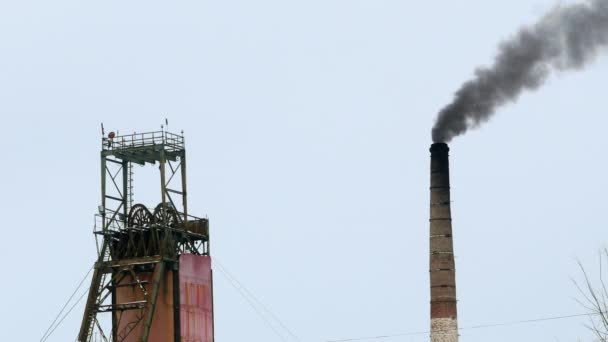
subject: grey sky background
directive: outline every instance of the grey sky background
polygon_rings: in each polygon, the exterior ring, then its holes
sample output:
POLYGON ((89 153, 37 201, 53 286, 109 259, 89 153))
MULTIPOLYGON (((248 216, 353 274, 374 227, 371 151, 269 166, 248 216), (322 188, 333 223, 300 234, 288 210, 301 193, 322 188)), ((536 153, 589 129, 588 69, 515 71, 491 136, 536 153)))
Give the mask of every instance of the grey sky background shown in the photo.
MULTIPOLYGON (((173 131, 185 130, 188 153, 189 207, 194 214, 210 216, 213 254, 304 342, 320 342, 332 339, 424 331, 429 328, 428 249, 428 199, 430 131, 435 115, 478 65, 490 63, 497 43, 556 4, 549 0, 431 2, 378 0, 242 1, 26 1, 0 1, 0 99, 4 163, 0 177, 3 240, 0 257, 5 263, 0 289, 0 341, 38 341, 66 299, 94 261, 93 216, 99 203, 99 124, 126 133, 158 129, 166 116, 173 131)), ((583 72, 557 75, 542 89, 505 108, 489 124, 451 143, 454 228, 461 327, 583 313, 571 277, 578 278, 577 259, 596 272, 598 250, 606 245, 606 171, 605 150, 607 57, 603 57, 583 72)), ((218 341, 280 341, 218 271, 215 275, 216 337, 218 341)), ((463 342, 560 341, 592 340, 584 318, 460 332, 463 342)), ((157 181, 150 172, 136 178, 136 201, 151 205, 158 202, 157 181)), ((74 341, 83 310, 80 304, 48 341, 74 341)), ((393 338, 384 341, 428 341, 428 335, 393 338)))

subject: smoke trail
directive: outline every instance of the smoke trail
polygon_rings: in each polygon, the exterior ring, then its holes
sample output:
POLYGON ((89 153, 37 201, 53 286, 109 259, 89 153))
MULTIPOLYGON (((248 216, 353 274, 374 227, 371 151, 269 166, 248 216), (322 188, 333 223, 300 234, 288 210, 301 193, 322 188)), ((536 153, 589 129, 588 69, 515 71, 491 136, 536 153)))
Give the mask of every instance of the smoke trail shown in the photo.
POLYGON ((590 0, 583 3, 557 7, 543 17, 534 26, 522 28, 514 37, 500 44, 498 53, 492 66, 477 69, 474 78, 465 83, 455 94, 453 102, 440 111, 432 132, 433 142, 449 142, 452 138, 465 133, 468 129, 477 127, 491 118, 497 108, 511 101, 515 101, 524 90, 536 90, 543 84, 552 71, 573 70, 582 68, 594 58, 601 49, 608 45, 608 0, 590 0))

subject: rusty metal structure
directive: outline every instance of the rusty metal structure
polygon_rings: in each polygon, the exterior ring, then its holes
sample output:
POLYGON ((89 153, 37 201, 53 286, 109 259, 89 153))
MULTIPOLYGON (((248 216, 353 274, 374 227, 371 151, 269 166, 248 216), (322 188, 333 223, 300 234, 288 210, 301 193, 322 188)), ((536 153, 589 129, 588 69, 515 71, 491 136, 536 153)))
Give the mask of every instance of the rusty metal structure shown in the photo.
POLYGON ((454 251, 452 229, 450 183, 449 170, 449 146, 444 143, 436 143, 431 146, 430 215, 430 275, 431 297, 431 342, 458 342, 457 306, 454 251))
POLYGON ((188 211, 185 143, 183 134, 175 134, 162 130, 157 132, 140 133, 120 136, 112 132, 107 136, 102 137, 101 160, 101 204, 96 215, 94 232, 98 255, 77 340, 81 342, 91 342, 94 337, 107 342, 190 341, 213 342, 212 278, 211 271, 208 219, 191 216, 188 211), (153 187, 160 185, 160 197, 149 206, 134 203, 133 186, 134 168, 136 164, 148 167, 152 165, 158 167, 160 180, 153 187))

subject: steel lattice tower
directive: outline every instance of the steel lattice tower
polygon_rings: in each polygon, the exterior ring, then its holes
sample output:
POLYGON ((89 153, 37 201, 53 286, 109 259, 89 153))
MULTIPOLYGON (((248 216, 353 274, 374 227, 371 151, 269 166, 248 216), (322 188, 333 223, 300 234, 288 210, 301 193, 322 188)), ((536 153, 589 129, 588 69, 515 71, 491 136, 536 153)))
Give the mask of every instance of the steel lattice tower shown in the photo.
POLYGON ((209 247, 209 220, 188 215, 186 180, 186 153, 183 134, 175 134, 164 131, 119 136, 113 133, 102 139, 101 162, 101 203, 94 230, 98 255, 78 338, 78 342, 90 342, 95 334, 105 341, 121 342, 176 341, 193 340, 207 342, 213 342, 213 321, 212 280, 209 247), (142 204, 133 204, 132 163, 144 166, 159 165, 160 202, 151 209, 142 204))

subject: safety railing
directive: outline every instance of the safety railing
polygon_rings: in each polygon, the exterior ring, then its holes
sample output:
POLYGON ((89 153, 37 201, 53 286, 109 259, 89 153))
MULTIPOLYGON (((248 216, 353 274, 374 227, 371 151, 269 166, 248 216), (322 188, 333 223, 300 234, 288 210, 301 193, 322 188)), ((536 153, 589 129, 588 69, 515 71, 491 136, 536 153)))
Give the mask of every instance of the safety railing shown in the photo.
POLYGON ((183 150, 185 146, 183 135, 180 135, 164 131, 154 131, 156 132, 135 133, 128 135, 115 136, 111 134, 107 137, 102 137, 102 149, 105 151, 111 151, 147 147, 163 145, 167 151, 178 151, 183 150))

